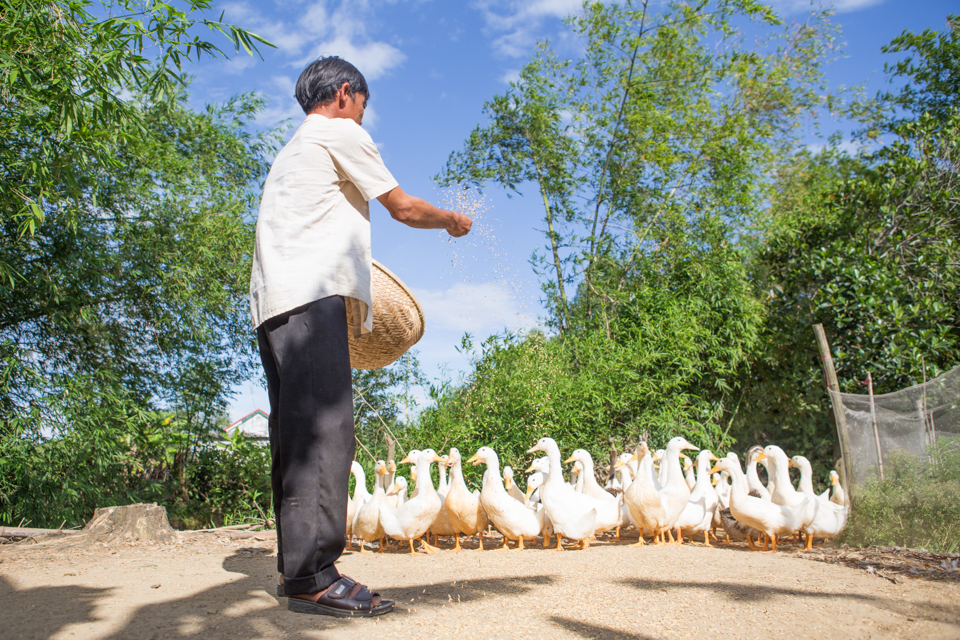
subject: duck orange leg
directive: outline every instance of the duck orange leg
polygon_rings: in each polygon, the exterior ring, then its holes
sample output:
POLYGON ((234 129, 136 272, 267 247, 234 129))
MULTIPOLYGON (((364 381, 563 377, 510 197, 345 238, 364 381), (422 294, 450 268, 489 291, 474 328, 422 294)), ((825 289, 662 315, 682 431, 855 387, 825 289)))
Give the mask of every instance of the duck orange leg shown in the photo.
POLYGON ((813 542, 813 535, 811 534, 807 534, 806 537, 806 543, 803 552, 811 551, 812 550, 813 542))

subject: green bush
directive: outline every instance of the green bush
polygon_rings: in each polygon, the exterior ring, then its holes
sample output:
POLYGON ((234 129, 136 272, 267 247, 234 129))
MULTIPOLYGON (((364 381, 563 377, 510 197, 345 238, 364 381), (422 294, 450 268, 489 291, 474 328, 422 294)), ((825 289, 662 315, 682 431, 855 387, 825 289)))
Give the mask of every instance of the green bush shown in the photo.
POLYGON ((898 546, 944 552, 957 552, 960 547, 960 448, 941 444, 930 449, 927 459, 919 459, 902 452, 894 452, 885 466, 885 480, 877 478, 862 488, 853 499, 850 519, 841 541, 854 546, 898 546))

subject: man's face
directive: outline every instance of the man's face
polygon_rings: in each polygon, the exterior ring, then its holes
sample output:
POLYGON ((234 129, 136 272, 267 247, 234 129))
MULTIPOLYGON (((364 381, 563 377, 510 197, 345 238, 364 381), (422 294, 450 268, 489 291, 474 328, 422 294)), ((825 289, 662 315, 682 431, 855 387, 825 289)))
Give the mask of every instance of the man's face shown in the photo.
POLYGON ((367 99, 366 94, 358 91, 352 97, 348 94, 344 96, 345 105, 342 111, 344 117, 354 120, 358 125, 362 125, 362 121, 366 105, 367 99))

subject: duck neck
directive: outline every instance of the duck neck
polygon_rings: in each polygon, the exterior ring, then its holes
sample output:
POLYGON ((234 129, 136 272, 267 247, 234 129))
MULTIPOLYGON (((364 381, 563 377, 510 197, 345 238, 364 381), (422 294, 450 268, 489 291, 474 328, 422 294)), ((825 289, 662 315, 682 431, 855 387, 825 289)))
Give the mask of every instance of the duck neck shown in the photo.
POLYGON ((354 500, 355 500, 370 494, 368 494, 365 482, 365 473, 362 467, 356 467, 353 471, 355 481, 354 500))
POLYGON ((455 485, 463 485, 465 488, 465 482, 463 477, 461 461, 457 460, 450 469, 450 485, 451 489, 455 485))
POLYGON ((682 482, 685 484, 685 480, 679 458, 680 450, 676 449, 668 448, 665 453, 666 473, 664 485, 673 483, 682 482))
POLYGON ((790 481, 789 474, 789 470, 786 459, 771 458, 773 465, 773 471, 775 479, 775 491, 781 495, 790 495, 797 492, 790 481))
POLYGON ((762 484, 759 478, 757 467, 758 463, 755 458, 755 456, 751 456, 748 460, 746 475, 748 483, 752 484, 756 483, 758 485, 762 484))
POLYGON ((439 490, 445 493, 448 489, 447 474, 447 469, 446 465, 441 463, 442 464, 438 464, 439 480, 439 490))
POLYGON ((430 472, 430 466, 432 461, 425 457, 418 458, 416 467, 417 471, 416 490, 416 495, 425 495, 425 493, 435 493, 436 491, 433 485, 432 478, 430 472))
POLYGON ((712 487, 712 485, 709 472, 711 461, 709 456, 704 455, 697 458, 697 462, 696 485, 704 489, 712 487))
POLYGON ((375 474, 374 491, 372 495, 374 497, 383 497, 385 494, 385 489, 383 485, 385 476, 382 474, 375 474))
POLYGON ((812 469, 808 461, 803 460, 798 465, 801 476, 799 486, 801 492, 812 494, 814 493, 812 482, 812 469))
POLYGON ((746 477, 738 463, 732 463, 729 470, 731 481, 731 500, 739 500, 747 498, 749 494, 746 477))
POLYGON ((549 476, 547 480, 553 482, 563 482, 562 466, 561 465, 559 448, 557 447, 555 443, 549 443, 547 450, 547 455, 549 462, 549 476))

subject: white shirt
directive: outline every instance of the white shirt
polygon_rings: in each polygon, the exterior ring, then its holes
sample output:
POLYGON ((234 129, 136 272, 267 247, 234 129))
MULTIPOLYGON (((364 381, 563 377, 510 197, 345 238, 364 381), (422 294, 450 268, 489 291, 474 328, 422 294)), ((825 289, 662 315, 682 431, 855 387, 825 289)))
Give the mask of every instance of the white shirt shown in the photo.
POLYGON ((258 217, 250 289, 252 322, 255 328, 270 318, 325 297, 336 295, 345 296, 348 312, 363 322, 354 324, 363 334, 372 331, 371 264, 370 223, 368 201, 397 187, 398 183, 384 165, 378 150, 370 135, 351 119, 333 118, 313 114, 308 116, 274 161, 265 184, 258 217))

